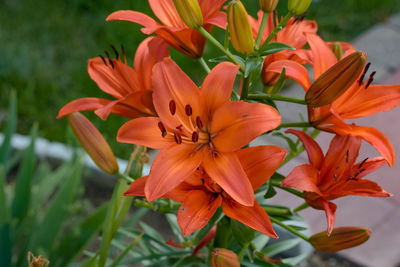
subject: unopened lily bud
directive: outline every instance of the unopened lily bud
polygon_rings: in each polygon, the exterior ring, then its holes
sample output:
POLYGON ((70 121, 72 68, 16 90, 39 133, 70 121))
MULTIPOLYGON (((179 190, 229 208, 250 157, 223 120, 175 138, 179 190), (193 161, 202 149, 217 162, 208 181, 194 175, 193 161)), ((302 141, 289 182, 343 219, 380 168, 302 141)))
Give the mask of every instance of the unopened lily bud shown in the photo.
POLYGON ((237 255, 232 251, 227 249, 221 248, 215 248, 213 252, 212 251, 211 262, 211 266, 214 267, 240 267, 240 263, 237 255))
POLYGON ((300 15, 306 12, 312 1, 313 0, 289 0, 288 5, 288 9, 292 14, 296 15, 300 15))
POLYGON ((203 17, 201 9, 198 0, 173 0, 176 9, 184 23, 190 28, 193 29, 197 29, 203 25, 203 17))
POLYGON ((342 47, 340 43, 341 42, 336 42, 332 44, 331 43, 331 48, 335 55, 338 60, 341 60, 343 54, 342 47))
POLYGON ((360 52, 356 52, 342 59, 322 74, 311 86, 306 93, 305 100, 308 106, 313 107, 320 107, 331 103, 343 94, 359 77, 363 69, 366 59, 365 53, 360 52))
POLYGON ((264 12, 269 13, 273 12, 276 8, 277 4, 278 4, 279 0, 259 0, 260 9, 264 12))
POLYGON ((69 115, 68 118, 69 123, 74 133, 81 145, 100 169, 110 174, 114 174, 118 172, 118 165, 115 156, 107 142, 102 135, 98 130, 85 116, 78 112, 76 112, 69 115))
POLYGON ((252 34, 252 31, 249 19, 248 20, 248 15, 244 6, 239 0, 233 0, 229 5, 227 11, 227 15, 229 32, 232 44, 235 49, 239 52, 246 54, 251 54, 254 50, 254 42, 252 34))
POLYGON ((326 231, 311 236, 309 240, 312 246, 316 249, 320 251, 329 252, 335 252, 360 245, 368 240, 371 234, 371 230, 367 228, 357 227, 347 227, 342 227, 334 228, 329 237, 326 231))

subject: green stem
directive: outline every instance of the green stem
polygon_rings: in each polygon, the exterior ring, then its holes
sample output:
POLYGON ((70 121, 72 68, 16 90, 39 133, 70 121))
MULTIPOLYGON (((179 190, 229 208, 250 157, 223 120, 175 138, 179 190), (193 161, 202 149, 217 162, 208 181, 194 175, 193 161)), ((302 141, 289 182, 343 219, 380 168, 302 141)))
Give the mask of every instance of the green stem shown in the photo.
POLYGON ((282 128, 289 128, 293 127, 300 128, 305 128, 312 127, 312 125, 308 122, 288 122, 290 123, 285 123, 279 124, 281 125, 277 128, 273 130, 278 130, 282 128))
POLYGON ((249 99, 256 100, 262 100, 267 99, 279 101, 294 103, 299 104, 306 105, 306 103, 304 99, 300 99, 289 97, 282 96, 276 95, 264 95, 250 94, 249 97, 249 99))
POLYGON ((241 64, 235 57, 232 53, 225 49, 211 34, 207 32, 204 28, 200 27, 198 30, 201 34, 215 46, 223 53, 233 62, 237 65, 239 65, 241 70, 244 74, 245 71, 245 68, 241 64))
POLYGON ((118 175, 121 179, 125 180, 129 185, 131 183, 135 180, 127 175, 120 173, 118 173, 118 175))
POLYGON ((225 216, 222 212, 222 210, 223 209, 219 208, 217 210, 211 219, 210 219, 208 224, 199 231, 193 239, 193 244, 198 244, 208 233, 212 228, 215 225, 225 216))
POLYGON ((309 207, 309 204, 306 202, 303 203, 297 207, 293 209, 293 212, 296 213, 309 207))
POLYGON ((273 186, 285 191, 286 191, 301 198, 304 198, 303 195, 304 194, 300 191, 289 187, 282 187, 280 182, 271 180, 270 182, 273 186))
POLYGON ((268 19, 268 16, 269 14, 265 12, 264 11, 263 15, 259 30, 256 41, 256 49, 258 49, 260 45, 264 30, 268 19))
POLYGON ((198 60, 200 64, 207 73, 211 72, 210 71, 210 69, 203 57, 200 57, 198 60))
POLYGON ((267 213, 267 214, 279 216, 285 216, 290 215, 290 211, 286 209, 283 209, 271 207, 263 207, 263 208, 267 213))
POLYGON ((270 217, 270 220, 274 223, 280 226, 297 236, 308 242, 309 242, 309 238, 299 232, 290 226, 286 225, 277 219, 273 217, 270 217))
POLYGON ((240 100, 246 100, 248 97, 248 93, 250 82, 250 81, 249 77, 245 77, 244 79, 243 77, 243 84, 241 93, 240 98, 240 100))
POLYGON ((243 244, 242 248, 238 254, 239 261, 241 261, 243 258, 245 254, 245 253, 247 250, 250 244, 251 243, 248 243, 244 245, 243 244))
POLYGON ((277 35, 279 31, 283 29, 283 28, 287 23, 289 19, 293 16, 293 14, 289 12, 289 13, 285 15, 285 16, 273 30, 266 40, 264 41, 267 43, 268 43, 277 35))

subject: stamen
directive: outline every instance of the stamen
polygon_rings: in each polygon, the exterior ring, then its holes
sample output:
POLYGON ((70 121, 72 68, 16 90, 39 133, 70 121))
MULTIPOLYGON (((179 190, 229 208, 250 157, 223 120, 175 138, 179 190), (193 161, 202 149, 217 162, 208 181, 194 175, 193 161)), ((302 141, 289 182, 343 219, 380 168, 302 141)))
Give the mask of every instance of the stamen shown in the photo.
POLYGON ((119 54, 114 45, 110 44, 112 45, 110 45, 114 53, 115 53, 116 59, 119 59, 119 54))
POLYGON ((108 59, 110 59, 110 55, 109 55, 108 51, 104 50, 106 51, 104 51, 108 59))
POLYGON ((183 130, 182 129, 183 125, 181 124, 177 126, 176 125, 176 129, 182 132, 183 130))
POLYGON ((203 128, 203 124, 200 117, 198 115, 196 118, 196 124, 198 128, 198 129, 202 129, 203 128))
POLYGON ((359 170, 355 175, 354 178, 355 178, 367 169, 363 169, 359 170))
POLYGON ((187 116, 191 116, 192 114, 192 108, 188 103, 185 107, 185 112, 187 116))
POLYGON ((113 70, 114 68, 114 64, 112 59, 108 58, 108 60, 110 64, 112 67, 113 70))
POLYGON ((99 55, 99 56, 102 60, 105 65, 106 67, 107 65, 107 63, 105 59, 102 55, 99 55))
POLYGON ((368 157, 364 159, 360 164, 358 168, 359 170, 361 168, 368 159, 368 157))
POLYGON ((121 43, 121 48, 122 54, 124 58, 125 64, 127 62, 125 50, 123 45, 121 43))
POLYGON ((169 108, 172 115, 175 115, 176 111, 176 104, 174 100, 171 100, 169 103, 169 108))
POLYGON ((182 142, 182 138, 180 134, 176 133, 174 135, 175 142, 178 144, 181 144, 182 142))
POLYGON ((159 128, 162 134, 162 137, 165 137, 167 134, 167 132, 163 124, 161 123, 163 122, 159 122, 158 125, 159 128))
POLYGON ((194 143, 198 142, 199 136, 197 132, 193 132, 192 135, 192 140, 194 143))
POLYGON ((346 153, 346 163, 348 163, 349 157, 349 150, 347 150, 346 153))
POLYGON ((355 180, 353 181, 358 181, 358 179, 354 177, 348 177, 350 178, 346 179, 346 181, 355 180))
POLYGON ((369 68, 371 64, 369 61, 365 67, 363 72, 359 80, 358 85, 361 86, 367 71, 368 71, 369 68))
POLYGON ((374 79, 373 78, 376 73, 376 71, 375 71, 373 72, 372 72, 369 78, 365 87, 365 89, 367 89, 373 81, 374 79))

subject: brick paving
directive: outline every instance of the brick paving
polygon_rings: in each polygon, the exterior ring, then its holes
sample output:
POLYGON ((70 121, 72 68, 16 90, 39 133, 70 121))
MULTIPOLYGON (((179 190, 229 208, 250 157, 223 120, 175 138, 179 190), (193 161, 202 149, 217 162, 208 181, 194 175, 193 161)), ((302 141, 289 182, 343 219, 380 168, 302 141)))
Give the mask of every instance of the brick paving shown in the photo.
MULTIPOLYGON (((376 181, 386 190, 394 195, 390 198, 377 198, 352 196, 334 200, 338 207, 335 226, 364 226, 372 229, 372 234, 370 240, 361 246, 339 252, 340 255, 348 258, 352 261, 364 266, 373 267, 400 267, 400 164, 399 158, 393 168, 385 166, 366 177, 376 181)), ((386 23, 379 24, 359 36, 353 43, 356 48, 366 52, 371 63, 371 70, 377 71, 375 83, 386 84, 400 84, 400 13, 389 19, 386 23)), ((353 121, 358 125, 374 127, 378 129, 388 137, 399 156, 400 150, 400 106, 390 111, 359 119, 353 121)), ((326 229, 326 221, 324 212, 310 209, 299 212, 310 225, 312 234, 326 229)), ((274 203, 288 206, 294 208, 304 201, 284 192, 279 192, 278 196, 270 200, 274 203)), ((306 113, 304 107, 296 107, 289 110, 285 108, 285 104, 280 104, 279 108, 286 111, 282 121, 298 121, 298 112, 306 113)), ((296 166, 308 162, 306 155, 304 153, 280 170, 284 175, 288 174, 296 166)), ((360 154, 371 157, 378 155, 375 149, 364 141, 360 154)), ((332 137, 331 134, 321 133, 317 139, 325 151, 332 137)), ((305 93, 296 85, 285 94, 291 95, 296 94, 300 97, 305 93)), ((276 144, 284 145, 281 141, 276 140, 276 144)))

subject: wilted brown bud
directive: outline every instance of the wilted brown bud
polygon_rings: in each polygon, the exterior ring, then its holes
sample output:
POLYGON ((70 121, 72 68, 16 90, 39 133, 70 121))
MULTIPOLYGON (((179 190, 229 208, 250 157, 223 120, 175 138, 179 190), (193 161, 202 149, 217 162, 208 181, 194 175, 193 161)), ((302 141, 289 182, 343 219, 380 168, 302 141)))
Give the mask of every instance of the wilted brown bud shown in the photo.
POLYGON ((363 69, 366 59, 365 54, 361 52, 356 52, 342 59, 326 71, 314 82, 306 93, 305 100, 308 106, 313 107, 320 107, 331 103, 345 92, 359 77, 363 69))
POLYGON ((198 0, 173 0, 176 9, 184 23, 190 28, 193 29, 197 29, 203 25, 203 17, 201 9, 199 5, 198 0))
POLYGON ((311 236, 309 240, 312 246, 316 249, 320 251, 329 252, 335 252, 360 245, 368 240, 371 234, 371 230, 367 228, 357 227, 353 226, 353 227, 347 226, 349 227, 342 227, 334 228, 329 237, 326 231, 311 236))
POLYGON ((289 0, 288 5, 288 10, 295 15, 300 15, 306 12, 312 1, 313 0, 289 0))
POLYGON ((260 9, 264 12, 269 13, 273 12, 276 8, 277 4, 278 4, 279 0, 259 0, 260 9))
POLYGON ((227 249, 221 248, 215 248, 211 256, 211 266, 214 267, 240 267, 240 264, 238 256, 232 251, 227 249))
POLYGON ((31 267, 46 267, 48 266, 50 262, 44 256, 40 255, 37 257, 34 256, 32 252, 28 252, 27 260, 28 262, 28 266, 31 267))
POLYGON ((239 0, 234 0, 228 5, 227 14, 229 32, 231 40, 233 46, 237 51, 245 54, 249 54, 253 53, 254 49, 254 42, 252 34, 252 31, 249 19, 248 20, 248 15, 244 6, 239 0))
POLYGON ((336 42, 332 44, 331 43, 331 48, 335 55, 338 60, 341 60, 343 54, 342 47, 340 43, 341 42, 336 42))
POLYGON ((118 172, 118 165, 115 156, 107 142, 102 135, 98 130, 85 116, 78 112, 74 112, 68 116, 68 120, 74 133, 81 145, 97 165, 100 168, 107 173, 114 174, 118 172))

